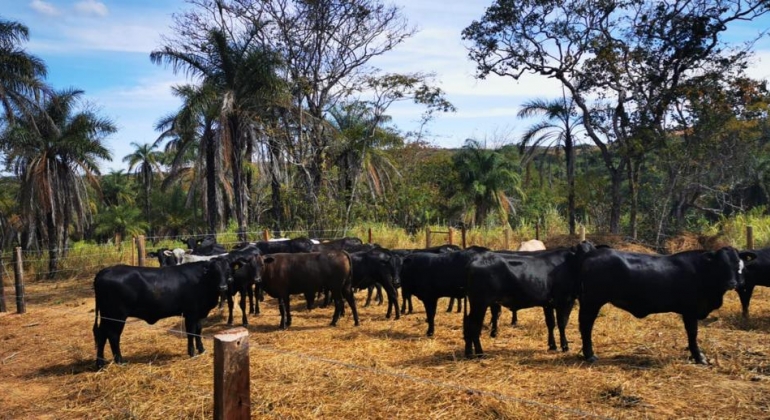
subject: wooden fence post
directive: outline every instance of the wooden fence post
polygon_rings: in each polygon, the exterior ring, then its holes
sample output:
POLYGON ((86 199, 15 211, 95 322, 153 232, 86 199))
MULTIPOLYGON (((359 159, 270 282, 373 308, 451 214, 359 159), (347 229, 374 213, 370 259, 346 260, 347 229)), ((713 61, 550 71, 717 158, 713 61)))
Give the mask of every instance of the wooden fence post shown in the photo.
POLYGON ((371 244, 373 243, 372 230, 370 226, 368 229, 368 243, 371 244))
POLYGON ((448 239, 449 245, 453 245, 453 228, 449 227, 448 230, 448 239))
POLYGON ((464 222, 461 226, 461 235, 462 247, 464 250, 467 246, 466 239, 466 226, 464 222))
POLYGON ((249 343, 248 332, 245 328, 241 327, 224 331, 214 336, 214 419, 220 420, 235 420, 242 419, 247 420, 251 418, 250 401, 249 343))
POLYGON ((540 240, 540 223, 539 220, 536 224, 535 228, 536 228, 535 234, 535 238, 536 240, 540 240))
POLYGON ((263 232, 263 239, 266 243, 269 240, 270 236, 269 231, 268 229, 264 229, 263 232))
POLYGON ((143 267, 145 266, 146 253, 145 252, 145 235, 139 235, 137 239, 137 256, 138 266, 143 267))
POLYGON ((22 252, 21 247, 15 247, 15 262, 14 266, 15 282, 16 304, 18 314, 24 314, 26 311, 26 306, 24 300, 24 288, 23 269, 22 252))
POLYGON ((748 250, 754 249, 754 243, 753 226, 746 226, 746 245, 748 250))
POLYGON ((2 251, 0 251, 0 312, 7 312, 7 307, 4 289, 4 275, 5 270, 3 269, 2 260, 2 251))
POLYGON ((583 242, 586 240, 586 235, 585 226, 583 225, 581 225, 579 230, 580 236, 580 241, 583 242))
POLYGON ((135 254, 136 238, 137 237, 133 236, 131 242, 131 251, 130 256, 131 254, 131 263, 130 265, 134 266, 135 264, 135 254))
POLYGON ((430 248, 431 246, 431 232, 430 227, 426 227, 426 248, 430 248))
POLYGON ((505 250, 509 250, 510 249, 510 245, 509 232, 508 228, 505 228, 504 231, 504 248, 505 250))

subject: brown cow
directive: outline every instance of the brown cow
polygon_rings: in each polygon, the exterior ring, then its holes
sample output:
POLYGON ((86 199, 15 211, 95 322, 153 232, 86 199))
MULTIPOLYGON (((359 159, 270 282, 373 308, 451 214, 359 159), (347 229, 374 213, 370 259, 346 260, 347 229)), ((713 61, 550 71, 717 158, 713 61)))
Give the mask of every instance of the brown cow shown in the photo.
POLYGON ((263 257, 264 266, 261 279, 261 286, 264 291, 271 296, 278 299, 281 316, 280 329, 287 329, 291 324, 290 301, 290 294, 303 294, 307 301, 307 308, 312 309, 316 293, 321 290, 329 290, 335 303, 335 308, 331 325, 335 326, 344 309, 343 296, 350 306, 353 314, 355 325, 359 326, 359 320, 352 289, 351 280, 352 265, 349 255, 343 251, 334 251, 323 253, 282 253, 267 255, 263 257))

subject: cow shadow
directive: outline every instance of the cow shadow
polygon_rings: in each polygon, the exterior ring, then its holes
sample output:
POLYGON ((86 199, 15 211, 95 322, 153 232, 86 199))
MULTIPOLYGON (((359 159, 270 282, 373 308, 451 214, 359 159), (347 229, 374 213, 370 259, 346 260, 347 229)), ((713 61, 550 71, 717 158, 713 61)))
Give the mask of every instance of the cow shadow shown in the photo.
POLYGON ((360 331, 362 334, 371 337, 371 338, 387 340, 391 339, 400 340, 406 340, 413 341, 421 338, 425 338, 425 335, 420 333, 409 333, 402 331, 395 331, 390 329, 384 328, 386 329, 375 330, 369 329, 360 331))
POLYGON ((472 359, 466 359, 461 349, 453 351, 447 351, 437 352, 431 355, 422 356, 403 361, 400 365, 407 367, 443 367, 455 364, 464 361, 472 359))
MULTIPOLYGON (((56 364, 43 367, 26 375, 26 379, 31 379, 43 377, 60 377, 77 375, 96 371, 95 363, 95 359, 79 359, 71 363, 56 364)), ((134 364, 156 364, 154 365, 165 364, 186 356, 175 353, 155 353, 133 354, 127 358, 125 365, 117 365, 118 367, 127 366, 134 364)), ((110 355, 106 366, 113 366, 114 364, 110 355)))
POLYGON ((723 315, 715 320, 708 318, 700 323, 703 325, 708 325, 714 328, 730 329, 746 331, 757 331, 766 333, 770 331, 770 315, 751 315, 747 320, 739 313, 723 315))

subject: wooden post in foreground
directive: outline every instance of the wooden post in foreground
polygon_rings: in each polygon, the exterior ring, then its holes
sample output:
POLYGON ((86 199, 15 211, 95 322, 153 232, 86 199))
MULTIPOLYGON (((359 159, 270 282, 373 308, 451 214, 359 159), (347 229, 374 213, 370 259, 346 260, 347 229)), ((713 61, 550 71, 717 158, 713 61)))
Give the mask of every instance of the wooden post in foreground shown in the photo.
POLYGON ((585 227, 584 225, 580 225, 579 233, 580 237, 580 241, 582 242, 586 240, 586 234, 585 227))
POLYGON ((373 243, 372 232, 371 226, 369 229, 368 227, 368 243, 371 244, 373 243))
POLYGON ((430 248, 431 246, 431 232, 430 227, 426 227, 426 248, 430 248))
POLYGON ((139 235, 137 239, 137 256, 138 266, 143 267, 145 266, 146 253, 145 244, 146 244, 144 235, 139 235))
POLYGON ((748 250, 754 249, 754 243, 753 226, 747 226, 746 229, 746 245, 748 250))
POLYGON ((250 405, 249 339, 247 329, 241 327, 224 331, 214 336, 214 419, 220 420, 247 420, 251 418, 250 405))
POLYGON ((0 251, 0 312, 7 312, 7 307, 4 290, 4 283, 3 274, 4 272, 2 264, 2 251, 0 251))
POLYGON ((24 290, 23 267, 22 254, 21 247, 15 247, 15 262, 14 266, 15 282, 16 304, 18 314, 24 314, 26 311, 26 306, 24 300, 24 290))
POLYGON ((466 226, 464 222, 461 226, 461 235, 462 247, 464 250, 467 246, 466 241, 466 226))
POLYGON ((448 229, 448 241, 449 245, 453 245, 453 230, 450 226, 448 229))
POLYGON ((270 237, 269 231, 268 229, 264 229, 263 232, 263 239, 264 241, 268 241, 270 237))

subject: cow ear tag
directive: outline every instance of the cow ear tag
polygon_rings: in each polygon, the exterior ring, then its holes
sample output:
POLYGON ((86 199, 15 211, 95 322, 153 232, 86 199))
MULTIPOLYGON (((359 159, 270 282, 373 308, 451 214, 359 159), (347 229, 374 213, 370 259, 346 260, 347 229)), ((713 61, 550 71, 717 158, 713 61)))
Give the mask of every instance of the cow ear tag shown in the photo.
POLYGON ((237 270, 241 268, 241 264, 239 263, 235 263, 233 266, 234 269, 237 270))

